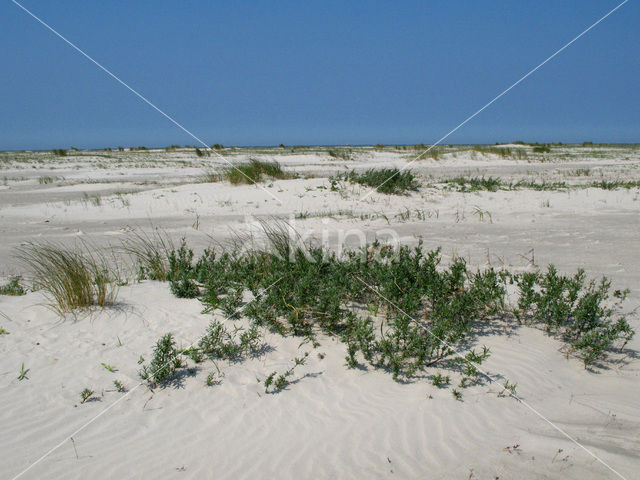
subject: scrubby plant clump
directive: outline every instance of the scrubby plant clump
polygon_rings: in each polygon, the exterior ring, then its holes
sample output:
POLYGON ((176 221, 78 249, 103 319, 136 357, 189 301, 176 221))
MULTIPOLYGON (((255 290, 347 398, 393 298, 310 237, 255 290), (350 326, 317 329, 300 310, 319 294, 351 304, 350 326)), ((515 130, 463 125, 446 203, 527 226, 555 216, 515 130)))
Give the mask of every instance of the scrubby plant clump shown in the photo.
MULTIPOLYGON (((489 348, 470 349, 484 331, 496 327, 496 322, 511 321, 544 326, 550 334, 559 335, 588 365, 603 357, 617 344, 625 344, 634 332, 614 306, 608 306, 610 284, 606 279, 599 283, 588 282, 582 271, 571 277, 560 276, 552 266, 547 273, 512 274, 505 270, 486 269, 472 272, 463 259, 456 258, 448 265, 442 265, 440 250, 425 252, 420 244, 415 249, 404 246, 394 250, 376 243, 357 251, 348 251, 340 256, 323 248, 297 244, 286 232, 267 229, 272 247, 244 252, 207 250, 194 264, 189 254, 175 252, 175 259, 183 257, 188 261, 181 270, 185 277, 201 285, 199 296, 209 313, 219 309, 230 319, 246 316, 254 326, 248 330, 240 330, 213 320, 197 349, 211 359, 239 360, 259 347, 257 327, 263 327, 277 333, 315 339, 319 331, 338 338, 346 345, 346 363, 349 367, 368 366, 390 372, 395 379, 426 377, 439 386, 450 385, 451 377, 440 373, 433 375, 433 369, 446 370, 461 377, 460 389, 478 383, 484 378, 478 367, 490 355, 489 348), (507 304, 507 287, 512 283, 520 290, 515 305, 507 304)), ((619 302, 624 298, 624 292, 614 292, 613 298, 619 302)))
POLYGON ((585 272, 581 269, 573 276, 565 276, 558 273, 555 267, 550 265, 546 273, 526 273, 514 277, 520 291, 517 315, 522 322, 538 322, 543 324, 549 333, 556 333, 566 341, 571 349, 580 353, 586 365, 593 363, 615 344, 620 343, 622 348, 633 336, 634 331, 624 317, 615 316, 620 304, 626 297, 628 291, 616 291, 610 294, 611 284, 605 277, 598 283, 592 280, 587 282, 585 272))
POLYGON ((167 275, 172 293, 180 298, 194 298, 198 296, 199 290, 192 277, 192 272, 193 268, 192 263, 194 254, 192 250, 187 248, 184 238, 179 248, 170 252, 168 256, 169 270, 167 275))
POLYGON ((245 356, 255 355, 260 352, 262 345, 262 337, 258 329, 255 325, 247 330, 237 329, 233 332, 229 332, 221 322, 214 320, 210 324, 205 334, 201 339, 198 345, 200 352, 212 359, 220 359, 236 361, 240 360, 245 356))
POLYGON ((19 296, 25 295, 26 293, 25 289, 21 284, 21 277, 14 277, 9 280, 9 282, 4 285, 0 286, 0 295, 19 296))
POLYGON ((392 169, 370 169, 364 172, 360 173, 353 171, 343 174, 338 175, 337 179, 365 185, 374 188, 379 192, 389 194, 402 194, 412 190, 417 190, 418 184, 413 173, 408 170, 401 170, 394 168, 392 169))
POLYGON ((174 377, 178 370, 182 365, 182 361, 180 357, 180 353, 176 346, 172 333, 168 333, 159 339, 156 344, 153 351, 153 357, 149 365, 144 365, 139 373, 140 377, 151 384, 164 386, 174 377))
POLYGON ((233 184, 254 184, 260 182, 264 177, 268 177, 276 179, 286 179, 295 178, 295 175, 284 171, 279 163, 275 161, 271 162, 262 161, 250 158, 250 162, 238 164, 229 167, 224 170, 221 177, 233 184))

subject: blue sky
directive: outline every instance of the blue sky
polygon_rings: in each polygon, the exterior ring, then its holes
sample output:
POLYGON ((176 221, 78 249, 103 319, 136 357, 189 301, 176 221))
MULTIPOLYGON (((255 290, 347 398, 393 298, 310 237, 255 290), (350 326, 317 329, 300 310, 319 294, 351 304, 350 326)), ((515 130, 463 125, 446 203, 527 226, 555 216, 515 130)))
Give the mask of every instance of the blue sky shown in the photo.
MULTIPOLYGON (((541 1, 278 1, 223 2, 219 1, 65 1, 23 0, 24 5, 209 144, 242 145, 315 144, 432 143, 619 3, 615 0, 541 1)), ((109 146, 159 146, 197 143, 7 0, 0 3, 0 149, 93 148, 109 146)), ((446 140, 444 143, 490 143, 516 140, 578 142, 640 142, 640 4, 631 1, 446 140)))

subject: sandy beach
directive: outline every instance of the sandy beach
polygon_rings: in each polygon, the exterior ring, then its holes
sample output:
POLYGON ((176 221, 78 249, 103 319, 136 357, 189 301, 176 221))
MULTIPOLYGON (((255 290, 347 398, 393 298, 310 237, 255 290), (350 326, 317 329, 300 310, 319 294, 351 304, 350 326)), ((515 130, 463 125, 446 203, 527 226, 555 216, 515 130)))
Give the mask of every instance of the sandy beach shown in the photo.
MULTIPOLYGON (((516 383, 519 401, 501 394, 501 388, 487 382, 465 388, 461 401, 424 378, 397 382, 384 369, 346 367, 346 345, 335 336, 319 334, 317 348, 300 348, 301 338, 262 330, 268 351, 240 362, 195 363, 171 386, 152 388, 139 378, 140 357, 150 360, 156 340, 170 331, 182 349, 197 343, 212 319, 225 320, 223 312, 204 313, 200 299, 176 298, 166 282, 136 279, 134 262, 125 255, 114 254, 130 273, 118 290, 116 305, 57 315, 42 290, 32 291, 29 273, 16 257, 16 249, 31 242, 54 242, 70 247, 84 244, 109 251, 133 233, 161 231, 177 244, 182 237, 198 256, 207 246, 223 244, 243 232, 259 232, 260 222, 287 221, 305 240, 319 242, 333 251, 385 240, 429 250, 441 247, 444 262, 461 256, 471 269, 502 268, 521 273, 543 271, 551 264, 566 275, 583 268, 590 279, 610 278, 613 289, 630 290, 622 311, 633 328, 640 329, 640 187, 640 148, 636 146, 552 146, 549 152, 536 153, 531 145, 508 145, 508 156, 469 146, 438 147, 438 154, 409 164, 419 187, 402 195, 384 194, 357 183, 334 179, 342 172, 406 167, 421 151, 413 148, 369 147, 228 148, 199 157, 192 148, 109 151, 68 151, 63 157, 47 152, 2 152, 0 160, 0 285, 19 275, 26 295, 0 295, 0 370, 1 478, 104 478, 559 478, 582 479, 618 478, 636 478, 640 467, 640 338, 636 335, 621 352, 611 352, 600 367, 586 369, 579 357, 565 354, 562 341, 533 326, 508 325, 484 335, 474 346, 487 345, 492 354, 482 365, 490 374, 516 383), (263 180, 256 185, 206 181, 208 175, 252 159, 278 163, 297 178, 263 180), (264 380, 273 371, 285 370, 302 350, 310 352, 306 363, 296 369, 289 386, 276 393, 265 393, 264 380), (549 185, 548 190, 529 187, 463 190, 446 181, 455 178, 499 178, 503 185, 549 185), (204 380, 219 367, 219 382, 207 387, 204 380), (86 387, 95 393, 81 404, 80 393, 86 387), (114 379, 124 384, 125 392, 114 389, 114 379), (557 426, 589 451, 566 438, 557 426), (24 364, 27 378, 17 379, 24 364)), ((247 327, 247 318, 226 321, 247 327)))

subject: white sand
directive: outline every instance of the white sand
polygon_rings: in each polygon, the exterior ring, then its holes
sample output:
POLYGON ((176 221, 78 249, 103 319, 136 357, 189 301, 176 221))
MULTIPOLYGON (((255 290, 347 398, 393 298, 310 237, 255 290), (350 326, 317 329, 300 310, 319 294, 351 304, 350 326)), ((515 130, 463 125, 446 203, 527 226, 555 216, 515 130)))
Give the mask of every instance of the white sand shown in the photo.
MULTIPOLYGON (((467 388, 462 403, 423 380, 402 385, 382 371, 346 369, 344 344, 322 336, 320 349, 298 348, 301 339, 266 336, 274 350, 257 359, 230 365, 221 361, 222 383, 208 388, 203 383, 214 365, 202 363, 194 376, 183 377, 181 386, 150 391, 142 385, 74 437, 78 458, 69 440, 21 478, 548 478, 617 478, 614 474, 521 403, 498 396, 499 388, 489 385, 467 388), (308 364, 296 370, 295 383, 279 394, 265 395, 262 382, 271 371, 287 369, 296 355, 311 350, 308 364)), ((10 252, 23 241, 52 240, 71 244, 80 238, 102 245, 120 242, 129 226, 160 226, 176 239, 184 235, 198 248, 229 237, 231 229, 245 229, 247 219, 308 213, 308 218, 291 219, 300 232, 322 239, 323 230, 334 248, 349 230, 361 229, 371 241, 384 229, 394 229, 404 243, 415 244, 420 236, 428 249, 443 246, 443 256, 463 255, 474 268, 490 264, 522 270, 542 267, 554 262, 566 274, 584 267, 591 276, 608 275, 615 287, 633 290, 625 306, 629 313, 640 305, 639 189, 457 193, 425 188, 408 196, 373 195, 361 202, 364 187, 346 186, 342 193, 330 191, 326 176, 341 169, 406 165, 408 154, 359 151, 354 161, 335 160, 320 152, 278 156, 283 166, 305 173, 325 172, 324 177, 262 183, 280 202, 258 187, 213 183, 186 184, 205 168, 196 162, 223 165, 213 158, 202 160, 183 152, 145 154, 163 161, 155 169, 137 159, 121 166, 101 157, 6 165, 7 187, 0 189, 0 276, 22 272, 10 252), (65 177, 51 184, 38 184, 38 176, 65 177), (320 216, 329 211, 344 215, 320 216), (399 215, 409 209, 409 220, 399 215)), ((11 333, 0 337, 0 477, 12 478, 121 397, 111 384, 116 378, 132 390, 138 383, 139 355, 149 359, 152 346, 163 333, 173 332, 183 347, 198 340, 211 319, 197 300, 175 299, 166 284, 147 281, 120 288, 117 308, 61 319, 43 305, 47 302, 38 291, 21 297, 0 296, 0 325, 11 333), (79 393, 85 386, 96 390, 96 401, 79 404, 79 393), (22 361, 29 370, 25 381, 16 380, 22 361), (115 365, 119 371, 110 374, 100 363, 115 365)), ((637 358, 613 358, 607 369, 585 371, 579 359, 564 357, 558 341, 533 328, 523 327, 480 339, 492 352, 485 369, 518 383, 518 396, 629 480, 640 472, 640 364, 637 358)), ((640 178, 640 151, 629 148, 596 156, 584 150, 544 162, 465 153, 415 164, 423 180, 463 174, 571 182, 640 178), (580 167, 592 169, 589 177, 566 176, 580 167)), ((636 312, 628 318, 637 331, 640 327, 636 312)), ((277 151, 250 155, 276 159, 277 151)), ((640 353, 638 336, 628 346, 640 353)), ((241 153, 228 157, 235 162, 249 155, 241 153)), ((357 236, 346 235, 347 243, 355 244, 357 236)))

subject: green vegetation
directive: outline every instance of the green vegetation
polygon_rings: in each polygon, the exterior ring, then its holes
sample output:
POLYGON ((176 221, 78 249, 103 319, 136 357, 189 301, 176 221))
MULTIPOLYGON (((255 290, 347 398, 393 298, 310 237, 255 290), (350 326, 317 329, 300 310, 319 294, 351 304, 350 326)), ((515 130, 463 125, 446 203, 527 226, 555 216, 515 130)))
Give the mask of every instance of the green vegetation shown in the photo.
MULTIPOLYGON (((603 360, 615 347, 623 348, 634 333, 624 317, 617 312, 626 292, 613 292, 616 304, 610 302, 610 282, 605 278, 598 284, 586 280, 583 271, 570 278, 559 275, 552 266, 547 274, 526 273, 522 274, 493 270, 471 271, 463 259, 455 258, 449 266, 442 265, 439 250, 424 252, 421 247, 401 247, 396 251, 374 244, 340 256, 319 247, 297 245, 284 228, 272 227, 267 229, 271 247, 247 252, 207 250, 194 264, 192 252, 183 244, 183 253, 172 252, 189 264, 174 264, 177 273, 201 286, 198 296, 208 313, 219 308, 230 318, 246 317, 251 323, 249 330, 233 326, 231 330, 213 320, 196 348, 188 350, 192 359, 195 350, 212 360, 240 361, 263 350, 260 327, 285 335, 300 336, 317 344, 318 332, 340 339, 347 347, 346 364, 350 367, 368 366, 388 371, 394 379, 429 378, 438 388, 450 385, 452 373, 461 377, 458 389, 484 381, 478 367, 491 354, 486 347, 470 348, 485 331, 523 324, 539 326, 566 343, 568 352, 578 355, 587 366, 603 360), (514 305, 507 304, 507 288, 515 284, 519 293, 514 305), (244 302, 246 292, 251 299, 244 302)), ((164 361, 175 362, 179 353, 164 336, 156 348, 153 365, 160 366, 164 361)), ((298 363, 282 374, 274 372, 265 378, 265 390, 269 392, 282 390, 298 363)))
POLYGON ((353 152, 351 149, 339 148, 335 148, 327 151, 327 153, 330 157, 347 161, 350 161, 354 159, 353 152))
POLYGON ((439 388, 442 388, 449 385, 450 383, 450 378, 449 376, 445 376, 439 373, 437 374, 432 376, 431 379, 433 385, 439 388))
POLYGON ((18 276, 11 278, 7 284, 0 286, 0 295, 17 296, 21 296, 26 294, 24 287, 20 283, 22 279, 18 276))
POLYGON ((169 253, 173 251, 174 247, 170 238, 159 230, 155 229, 150 235, 140 231, 133 231, 123 240, 121 249, 125 253, 132 257, 137 264, 139 280, 146 279, 161 281, 166 281, 168 278, 169 264, 169 253))
POLYGON ((126 388, 124 384, 118 380, 114 380, 113 384, 117 391, 121 393, 126 392, 127 389, 126 388))
POLYGON ((375 188, 379 192, 389 194, 403 194, 410 190, 416 190, 418 185, 413 174, 408 170, 401 170, 394 168, 392 169, 371 169, 361 173, 353 171, 346 173, 337 175, 336 180, 343 180, 364 185, 375 188))
POLYGON ((182 365, 182 361, 180 358, 180 354, 177 348, 172 334, 168 333, 158 340, 153 352, 153 357, 149 366, 144 365, 139 374, 142 379, 153 385, 165 386, 168 382, 172 380, 178 370, 182 365))
POLYGON ((502 182, 499 178, 487 177, 489 178, 481 177, 457 177, 451 179, 443 180, 441 183, 453 186, 457 191, 466 192, 470 192, 484 190, 495 192, 503 186, 502 182))
POLYGON ((51 184, 55 182, 56 180, 60 180, 59 179, 58 177, 44 176, 42 176, 38 178, 38 183, 41 184, 51 184))
POLYGON ((260 161, 255 159, 250 159, 249 163, 241 163, 226 168, 219 177, 226 180, 233 184, 254 184, 260 182, 265 176, 276 179, 289 179, 297 177, 293 174, 289 173, 283 171, 279 163, 275 161, 271 162, 260 161))
POLYGON ((67 154, 67 150, 61 149, 55 149, 51 151, 55 156, 62 157, 66 156, 67 154))
POLYGON ((207 377, 205 381, 205 385, 210 387, 211 386, 218 384, 222 381, 220 379, 216 380, 216 373, 214 372, 210 372, 207 376, 207 377))
POLYGON ((214 320, 210 324, 205 334, 201 339, 198 345, 200 351, 209 358, 213 360, 220 359, 235 361, 240 361, 248 355, 255 356, 261 352, 263 348, 262 337, 256 325, 245 331, 240 328, 235 328, 233 332, 229 332, 220 321, 214 320))
POLYGON ((592 182, 586 186, 593 188, 598 188, 606 190, 614 190, 620 188, 628 189, 640 187, 640 181, 607 181, 603 180, 598 182, 592 182))
POLYGON ((106 258, 86 244, 83 249, 77 248, 73 249, 50 243, 40 244, 30 243, 17 249, 17 256, 19 260, 30 272, 33 279, 34 289, 43 289, 52 301, 52 306, 60 315, 77 308, 96 306, 105 307, 114 303, 117 293, 117 286, 118 282, 106 258))
POLYGON ((478 152, 484 154, 491 154, 500 156, 504 158, 508 157, 525 158, 526 154, 525 150, 520 148, 512 148, 499 146, 479 145, 474 145, 472 148, 473 151, 478 152))
POLYGON ((304 356, 294 358, 294 365, 279 376, 277 371, 273 371, 270 375, 267 376, 263 383, 265 388, 265 393, 277 393, 285 389, 290 383, 289 378, 294 374, 295 368, 306 363, 306 360, 308 356, 308 352, 305 352, 304 356))
POLYGON ((551 148, 549 146, 545 145, 542 145, 538 146, 534 146, 532 150, 533 150, 534 153, 549 153, 551 152, 551 148))
POLYGON ((86 401, 90 399, 95 392, 92 390, 88 388, 86 388, 80 393, 81 403, 85 403, 86 401))
POLYGON ((193 252, 187 249, 184 238, 179 248, 170 252, 168 256, 169 269, 165 276, 170 283, 170 287, 173 294, 180 298, 194 298, 198 296, 199 290, 193 279, 189 277, 192 269, 191 265, 193 258, 193 252))
POLYGON ((102 366, 108 371, 113 373, 117 371, 117 369, 116 367, 105 363, 101 363, 102 366))
POLYGON ((444 185, 448 188, 461 192, 491 191, 527 189, 543 191, 566 190, 572 188, 596 188, 610 190, 614 190, 620 188, 630 189, 640 187, 640 181, 596 181, 588 183, 571 185, 564 182, 535 182, 522 180, 514 183, 505 183, 501 179, 492 177, 457 177, 449 179, 441 180, 437 182, 444 185))
POLYGON ((546 273, 527 273, 514 277, 515 283, 519 289, 519 298, 516 316, 520 321, 527 323, 535 322, 543 325, 547 332, 556 334, 569 344, 570 350, 579 352, 586 366, 600 358, 617 342, 621 342, 623 347, 634 336, 634 331, 624 317, 617 316, 616 312, 621 303, 626 297, 629 291, 617 291, 610 293, 611 282, 604 277, 599 283, 586 280, 584 271, 580 270, 573 276, 561 276, 553 266, 549 266, 546 273), (610 296, 614 299, 613 305, 609 305, 610 296))
POLYGON ((25 366, 24 361, 21 366, 21 369, 17 378, 20 382, 21 381, 24 379, 28 379, 27 374, 29 370, 30 369, 26 369, 25 366))

